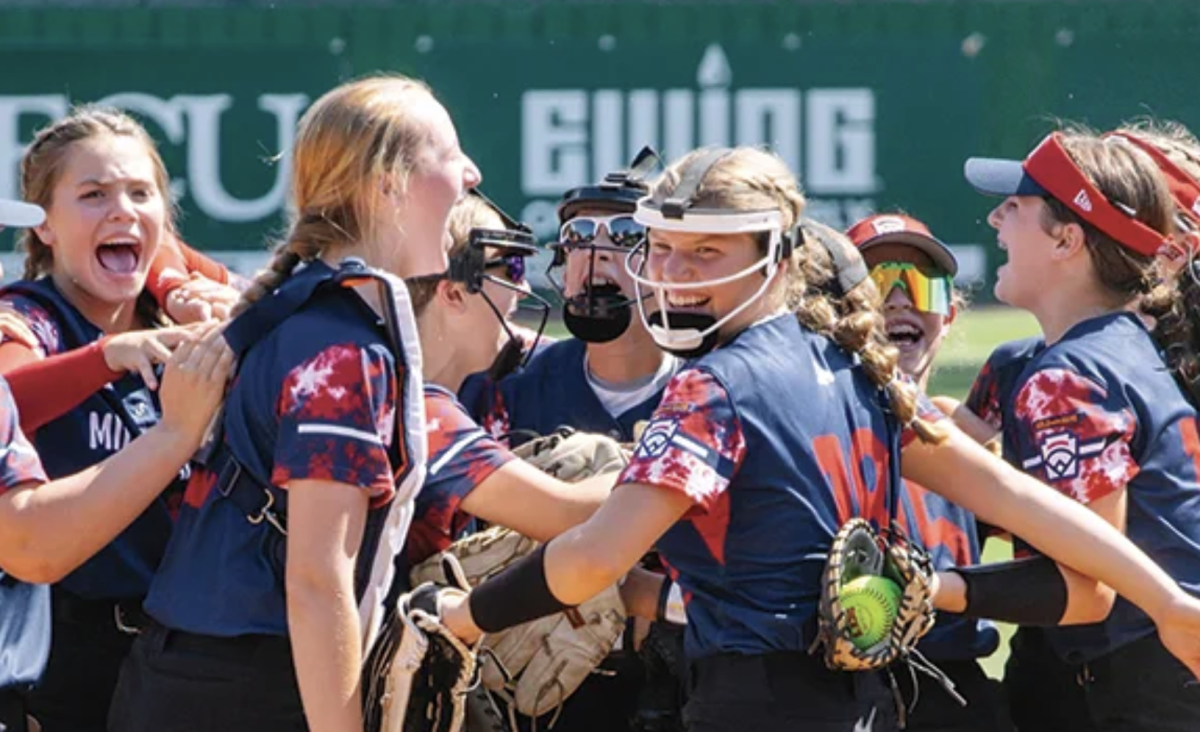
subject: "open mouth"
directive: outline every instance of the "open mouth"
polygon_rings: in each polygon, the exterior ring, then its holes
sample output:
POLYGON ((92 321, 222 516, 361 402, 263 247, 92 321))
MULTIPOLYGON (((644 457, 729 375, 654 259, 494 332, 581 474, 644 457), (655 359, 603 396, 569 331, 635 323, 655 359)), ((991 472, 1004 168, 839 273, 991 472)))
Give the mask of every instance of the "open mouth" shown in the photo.
POLYGON ((96 257, 102 268, 108 272, 119 275, 127 275, 136 271, 140 258, 141 246, 138 242, 131 240, 115 240, 102 243, 96 250, 96 257))
POLYGON ((689 294, 682 292, 668 292, 666 300, 669 308, 673 311, 702 311, 709 303, 711 298, 707 296, 695 294, 689 294))
POLYGON ((923 331, 919 328, 909 323, 892 323, 887 326, 887 336, 892 343, 902 350, 910 349, 918 345, 924 335, 923 331))

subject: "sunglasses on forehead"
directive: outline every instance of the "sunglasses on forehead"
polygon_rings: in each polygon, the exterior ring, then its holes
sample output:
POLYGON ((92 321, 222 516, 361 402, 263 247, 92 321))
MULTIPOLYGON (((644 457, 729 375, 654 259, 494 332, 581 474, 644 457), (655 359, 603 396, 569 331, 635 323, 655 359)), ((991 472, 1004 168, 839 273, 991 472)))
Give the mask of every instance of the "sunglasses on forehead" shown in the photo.
POLYGON ((567 247, 592 245, 603 227, 615 248, 626 250, 636 247, 645 235, 645 227, 634 220, 632 214, 620 214, 609 216, 578 216, 565 222, 560 229, 559 242, 567 247))
POLYGON ((517 253, 507 253, 484 261, 483 266, 485 270, 503 267, 505 271, 501 276, 510 283, 516 285, 524 285, 526 273, 526 255, 517 253))
POLYGON ((889 296, 893 288, 900 287, 905 291, 915 310, 943 315, 950 315, 951 309, 953 282, 949 275, 927 273, 913 263, 887 262, 875 266, 869 272, 884 300, 889 296))

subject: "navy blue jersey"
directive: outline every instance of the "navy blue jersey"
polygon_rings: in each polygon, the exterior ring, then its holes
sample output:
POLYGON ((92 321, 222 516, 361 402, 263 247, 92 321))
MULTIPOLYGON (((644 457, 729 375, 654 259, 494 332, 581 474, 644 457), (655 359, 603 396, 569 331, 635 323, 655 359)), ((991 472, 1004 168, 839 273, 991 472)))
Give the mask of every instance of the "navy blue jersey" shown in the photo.
POLYGON ((439 386, 427 384, 425 390, 426 431, 428 443, 428 466, 425 481, 416 499, 414 516, 405 548, 405 556, 410 567, 447 548, 465 533, 473 517, 458 508, 461 501, 496 471, 516 457, 473 421, 452 393, 439 386))
MULTIPOLYGON (((1197 428, 1197 412, 1172 378, 1147 330, 1136 316, 1123 312, 1090 319, 1071 328, 1062 339, 1031 358, 1019 377, 1002 417, 1006 444, 1025 471, 1085 505, 1123 490, 1127 493, 1127 536, 1188 591, 1200 595, 1200 435, 1197 428)), ((1092 660, 1156 631, 1151 619, 1120 596, 1105 622, 1081 627, 1048 629, 1047 634, 1063 660, 1076 663, 1092 660)))
MULTIPOLYGON (((394 475, 406 462, 395 439, 404 417, 397 409, 399 368, 387 336, 373 312, 356 295, 331 289, 319 292, 267 335, 243 357, 222 416, 223 438, 238 462, 269 489, 277 505, 286 506, 285 484, 294 480, 332 481, 358 487, 370 496, 371 515, 383 508, 395 495, 394 475)), ((218 477, 206 469, 198 469, 187 487, 179 523, 145 604, 147 612, 167 627, 213 636, 232 636, 254 633, 287 635, 283 569, 266 544, 276 537, 266 524, 253 525, 236 505, 213 489, 218 477)), ((306 277, 320 277, 330 270, 319 262, 292 276, 281 288, 302 287, 306 277)))
POLYGON ((658 543, 660 554, 683 591, 688 617, 685 646, 690 659, 721 653, 760 654, 778 651, 805 652, 813 639, 821 576, 833 538, 845 520, 859 515, 879 525, 888 523, 892 427, 881 406, 881 394, 854 359, 827 339, 804 328, 789 314, 753 324, 729 343, 685 366, 671 381, 619 482, 651 485, 685 494, 696 504, 658 543))
MULTIPOLYGON (((503 379, 497 384, 475 379, 469 380, 462 391, 464 403, 471 415, 494 437, 502 437, 511 432, 527 431, 541 435, 548 434, 564 425, 585 432, 605 434, 621 442, 633 442, 635 424, 650 418, 662 395, 656 392, 639 404, 614 418, 599 400, 588 381, 585 369, 586 343, 576 339, 567 339, 539 349, 527 367, 503 379)), ((513 439, 514 445, 524 440, 513 439)))
MULTIPOLYGON (((974 381, 964 405, 996 430, 1002 430, 1005 406, 1011 403, 1021 375, 1030 360, 1045 347, 1043 339, 1039 336, 1002 344, 992 352, 974 381)), ((1004 458, 1009 462, 1016 464, 1016 457, 1005 444, 1004 458)))
MULTIPOLYGON (((89 397, 69 412, 39 427, 31 437, 47 473, 52 479, 72 475, 105 460, 159 421, 161 413, 156 393, 146 388, 139 374, 129 373, 89 397)), ((160 562, 178 510, 189 468, 185 467, 178 478, 120 535, 61 581, 61 586, 77 595, 91 599, 114 599, 144 596, 160 562)), ((31 326, 46 357, 97 342, 104 334, 59 294, 49 276, 35 281, 16 282, 3 295, 31 326)))
MULTIPOLYGON (((50 646, 50 595, 48 586, 27 584, 8 575, 0 567, 0 691, 10 688, 30 686, 39 679, 44 669, 50 646)), ((6 381, 0 378, 0 494, 19 485, 45 483, 47 479, 35 450, 20 430, 15 404, 6 381)))
MULTIPOLYGON (((973 514, 936 493, 910 481, 905 481, 901 496, 903 509, 897 517, 908 535, 927 549, 937 570, 979 564, 981 560, 981 543, 977 522, 973 514)), ((1000 640, 998 631, 991 621, 964 618, 952 613, 939 611, 935 625, 919 643, 918 649, 931 660, 963 660, 988 656, 996 650, 1000 640)))

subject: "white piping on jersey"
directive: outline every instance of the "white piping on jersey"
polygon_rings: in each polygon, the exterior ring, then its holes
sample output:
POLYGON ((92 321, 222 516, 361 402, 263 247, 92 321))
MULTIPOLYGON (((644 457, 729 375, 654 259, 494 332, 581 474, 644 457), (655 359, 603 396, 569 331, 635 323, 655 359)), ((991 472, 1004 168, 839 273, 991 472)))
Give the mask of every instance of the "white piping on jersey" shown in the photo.
POLYGON ((477 429, 470 432, 465 435, 442 455, 437 461, 429 465, 427 474, 430 478, 441 470, 446 464, 463 450, 471 444, 488 435, 483 429, 477 429))
POLYGON ((377 434, 363 431, 339 425, 316 423, 303 423, 298 425, 297 430, 298 434, 324 434, 348 437, 377 445, 383 445, 382 441, 377 434))
POLYGON ((694 441, 677 433, 672 436, 670 442, 684 449, 702 459, 708 459, 710 450, 694 441))
MULTIPOLYGON (((1078 446, 1078 456, 1085 457, 1101 452, 1105 446, 1105 442, 1101 440, 1078 446)), ((1035 468, 1041 465, 1043 461, 1043 457, 1039 455, 1034 457, 1024 460, 1022 464, 1024 468, 1035 468)))

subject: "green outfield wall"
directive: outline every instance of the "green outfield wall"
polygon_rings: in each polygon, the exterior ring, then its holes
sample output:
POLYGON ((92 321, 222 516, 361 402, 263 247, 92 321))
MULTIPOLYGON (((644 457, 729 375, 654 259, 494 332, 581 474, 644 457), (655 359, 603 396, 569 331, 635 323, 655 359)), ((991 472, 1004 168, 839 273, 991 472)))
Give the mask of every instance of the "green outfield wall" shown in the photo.
POLYGON ((35 129, 79 101, 105 101, 136 111, 163 145, 188 238, 207 250, 257 252, 281 225, 288 162, 281 156, 307 103, 340 80, 382 69, 406 72, 428 79, 455 116, 464 146, 482 166, 487 193, 533 225, 544 238, 554 235, 553 202, 564 189, 593 180, 650 142, 671 156, 701 144, 769 143, 800 173, 814 216, 837 226, 874 210, 902 209, 925 219, 949 242, 961 245, 966 273, 984 276, 995 253, 984 218, 991 202, 972 193, 960 177, 967 155, 1020 156, 1062 118, 1104 127, 1147 113, 1200 126, 1200 1, 1089 2, 749 3, 524 4, 506 2, 276 8, 0 9, 0 197, 18 193, 17 161, 35 129))

